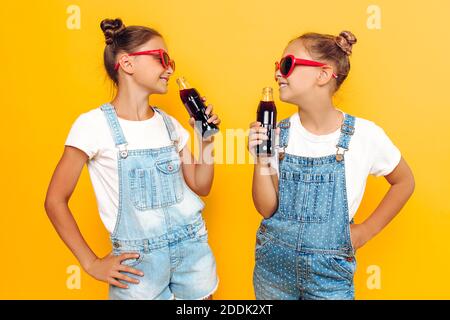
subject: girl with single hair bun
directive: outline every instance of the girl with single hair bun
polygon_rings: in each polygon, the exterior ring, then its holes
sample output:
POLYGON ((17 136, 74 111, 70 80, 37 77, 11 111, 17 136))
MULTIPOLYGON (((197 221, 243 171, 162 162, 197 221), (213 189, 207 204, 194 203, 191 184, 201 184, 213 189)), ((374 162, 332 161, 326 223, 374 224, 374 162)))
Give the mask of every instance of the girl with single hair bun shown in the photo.
POLYGON ((357 41, 356 37, 349 31, 342 31, 335 39, 336 44, 348 55, 351 55, 352 51, 352 47, 357 41))
POLYGON ((105 41, 107 45, 110 45, 114 43, 114 37, 120 32, 125 29, 125 25, 123 24, 122 20, 117 18, 118 19, 106 19, 101 22, 101 28, 104 33, 105 37, 105 41))
MULTIPOLYGON (((210 299, 218 284, 215 258, 208 243, 208 234, 202 214, 205 204, 199 196, 206 196, 211 190, 214 175, 213 146, 214 137, 206 138, 196 136, 200 145, 198 159, 194 159, 188 146, 189 133, 175 118, 159 107, 149 104, 149 99, 154 95, 167 93, 169 81, 175 69, 175 62, 169 55, 165 41, 159 32, 146 26, 125 26, 120 18, 101 20, 100 27, 105 37, 105 46, 103 56, 105 70, 117 89, 114 99, 80 115, 73 124, 65 143, 64 153, 56 168, 49 186, 45 203, 47 213, 59 235, 76 257, 85 271, 94 278, 109 284, 109 299, 210 299), (112 246, 112 252, 104 257, 97 257, 84 239, 68 206, 69 200, 86 163, 96 197, 101 219, 109 233, 112 246), (203 150, 212 150, 209 154, 203 150)), ((218 125, 220 121, 219 117, 212 113, 212 104, 204 112, 210 116, 208 122, 218 125)), ((194 118, 189 118, 189 124, 194 127, 194 118)))

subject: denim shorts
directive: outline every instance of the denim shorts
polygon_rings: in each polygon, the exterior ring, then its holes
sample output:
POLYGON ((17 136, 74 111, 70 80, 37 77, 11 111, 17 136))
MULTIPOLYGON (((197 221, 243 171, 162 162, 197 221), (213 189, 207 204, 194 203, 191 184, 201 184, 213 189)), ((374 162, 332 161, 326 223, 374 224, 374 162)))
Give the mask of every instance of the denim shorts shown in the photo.
POLYGON ((254 290, 257 300, 354 300, 354 288, 353 279, 356 268, 356 258, 343 256, 338 254, 328 254, 300 252, 294 248, 284 245, 270 235, 258 232, 255 253, 256 264, 253 275, 254 290))
POLYGON ((191 300, 204 299, 213 293, 217 288, 219 282, 216 272, 216 263, 208 242, 208 235, 204 221, 200 220, 190 232, 177 232, 177 236, 169 240, 165 236, 147 241, 119 241, 114 244, 113 254, 118 255, 129 252, 135 252, 140 254, 139 258, 125 260, 121 263, 142 271, 145 275, 141 277, 131 274, 123 273, 139 280, 139 284, 127 283, 129 289, 124 289, 111 285, 109 289, 109 299, 156 300, 182 299, 191 300))

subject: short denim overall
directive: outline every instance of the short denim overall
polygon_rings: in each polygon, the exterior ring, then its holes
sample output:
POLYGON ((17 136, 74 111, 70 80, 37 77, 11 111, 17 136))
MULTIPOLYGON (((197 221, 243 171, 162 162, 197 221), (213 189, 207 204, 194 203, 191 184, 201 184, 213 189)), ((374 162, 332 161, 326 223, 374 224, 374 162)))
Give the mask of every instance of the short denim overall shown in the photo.
POLYGON ((118 151, 119 203, 117 221, 113 232, 110 236, 114 255, 131 252, 136 252, 140 254, 139 258, 125 260, 121 263, 143 271, 144 277, 124 273, 141 281, 139 284, 127 283, 129 289, 123 289, 110 284, 109 291, 109 299, 203 299, 214 291, 218 283, 215 259, 208 244, 208 236, 205 223, 202 217, 203 202, 185 183, 181 168, 181 161, 177 148, 178 136, 171 119, 159 108, 153 107, 163 118, 172 144, 161 148, 128 150, 126 140, 118 120, 114 107, 107 103, 101 106, 109 126, 118 151))
POLYGON ((354 133, 355 117, 346 114, 342 125, 336 154, 322 157, 304 157, 284 153, 289 137, 290 118, 280 121, 279 205, 277 211, 269 218, 263 220, 257 233, 257 241, 255 251, 255 266, 253 274, 253 281, 256 299, 304 300, 309 299, 354 299, 354 287, 353 278, 356 268, 355 251, 351 243, 350 230, 349 216, 346 187, 344 154, 349 148, 351 138, 354 133))

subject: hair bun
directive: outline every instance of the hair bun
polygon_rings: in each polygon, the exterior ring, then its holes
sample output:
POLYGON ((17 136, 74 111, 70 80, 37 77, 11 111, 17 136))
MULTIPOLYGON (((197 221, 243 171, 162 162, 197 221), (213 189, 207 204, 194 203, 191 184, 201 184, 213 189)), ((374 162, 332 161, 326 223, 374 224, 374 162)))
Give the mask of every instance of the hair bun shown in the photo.
POLYGON ((335 39, 336 44, 339 46, 342 51, 344 51, 347 55, 351 55, 352 51, 352 47, 357 41, 356 36, 355 38, 354 34, 349 31, 342 31, 335 39))
POLYGON ((117 19, 106 19, 102 20, 100 26, 105 36, 105 41, 107 45, 113 44, 115 36, 123 30, 125 29, 125 26, 120 18, 115 18, 117 19))

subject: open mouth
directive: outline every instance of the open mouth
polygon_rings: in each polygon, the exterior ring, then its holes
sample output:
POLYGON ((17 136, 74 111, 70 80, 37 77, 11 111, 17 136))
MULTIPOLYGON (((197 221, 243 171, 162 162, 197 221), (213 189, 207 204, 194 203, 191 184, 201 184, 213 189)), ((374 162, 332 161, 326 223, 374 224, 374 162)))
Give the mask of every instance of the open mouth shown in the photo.
POLYGON ((288 86, 288 84, 286 83, 279 83, 279 87, 280 89, 288 86))
POLYGON ((167 77, 161 77, 159 78, 166 81, 166 84, 169 80, 169 78, 167 77))

